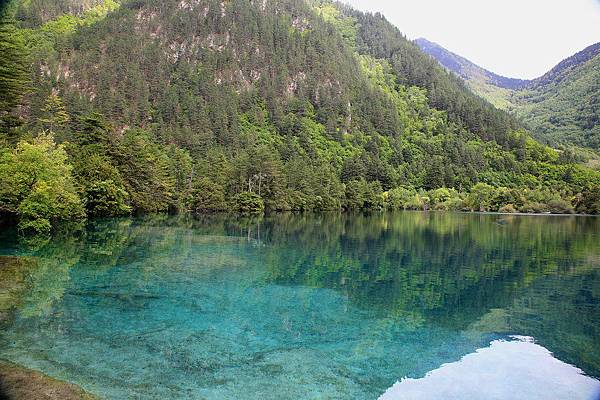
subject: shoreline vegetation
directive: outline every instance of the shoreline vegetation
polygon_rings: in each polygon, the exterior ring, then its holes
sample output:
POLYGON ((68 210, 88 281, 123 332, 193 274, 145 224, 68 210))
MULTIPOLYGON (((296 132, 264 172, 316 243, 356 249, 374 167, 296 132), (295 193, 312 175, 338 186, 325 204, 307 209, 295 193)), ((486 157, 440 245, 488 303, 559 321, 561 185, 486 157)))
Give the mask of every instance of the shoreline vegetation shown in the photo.
POLYGON ((22 233, 48 234, 63 222, 81 222, 88 218, 124 216, 140 213, 178 213, 211 214, 217 213, 260 214, 267 212, 414 210, 426 211, 486 212, 508 214, 595 214, 600 213, 600 187, 587 189, 575 194, 553 191, 549 188, 512 188, 492 185, 482 182, 474 184, 468 192, 444 187, 428 190, 404 185, 384 191, 379 181, 369 182, 363 179, 340 183, 339 193, 311 196, 282 191, 277 195, 261 195, 261 180, 270 176, 258 174, 249 179, 247 190, 230 196, 222 186, 205 177, 194 181, 192 173, 188 187, 182 187, 176 197, 171 193, 152 193, 150 183, 134 186, 116 184, 114 180, 93 181, 91 166, 84 167, 83 175, 76 160, 77 155, 68 153, 69 143, 56 145, 53 134, 43 132, 33 139, 20 141, 15 148, 0 150, 0 223, 14 222, 22 233), (154 201, 157 196, 173 196, 160 207, 147 207, 134 201, 144 196, 148 201, 154 201))
POLYGON ((88 393, 78 386, 74 384, 55 379, 42 373, 4 360, 0 360, 0 399, 5 400, 29 400, 33 399, 40 400, 97 400, 98 398, 88 393))
POLYGON ((379 181, 369 182, 364 179, 339 182, 339 192, 312 196, 279 188, 279 193, 265 193, 261 181, 271 175, 259 173, 249 179, 246 189, 232 194, 221 185, 206 177, 194 179, 193 174, 180 178, 190 183, 177 187, 157 187, 149 181, 126 185, 127 177, 94 181, 98 168, 111 171, 115 167, 109 164, 81 166, 78 153, 84 149, 69 143, 56 144, 53 133, 42 132, 35 138, 21 141, 13 148, 0 151, 0 223, 7 224, 14 222, 23 233, 48 234, 63 222, 80 222, 89 218, 123 216, 148 213, 185 213, 200 214, 233 213, 245 215, 262 214, 266 212, 417 210, 432 211, 487 212, 509 214, 596 214, 600 212, 600 188, 591 187, 578 193, 554 191, 550 188, 506 187, 477 182, 467 192, 444 187, 427 190, 410 186, 401 186, 384 190, 379 181), (151 205, 163 196, 163 205, 151 205))

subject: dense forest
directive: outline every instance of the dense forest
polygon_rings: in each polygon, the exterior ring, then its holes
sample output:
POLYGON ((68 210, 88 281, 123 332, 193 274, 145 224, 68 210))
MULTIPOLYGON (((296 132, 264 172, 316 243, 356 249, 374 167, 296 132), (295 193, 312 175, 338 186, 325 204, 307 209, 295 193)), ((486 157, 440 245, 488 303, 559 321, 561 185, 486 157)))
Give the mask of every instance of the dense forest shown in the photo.
MULTIPOLYGON (((439 45, 423 39, 419 39, 414 42, 425 52, 434 58, 447 69, 461 77, 474 92, 500 108, 509 111, 521 120, 542 141, 557 146, 578 146, 592 149, 597 152, 600 150, 600 102, 599 98, 600 88, 600 43, 596 43, 565 59, 541 77, 531 80, 522 80, 503 77, 486 70, 466 59, 445 49, 439 45)), ((594 158, 597 164, 598 154, 579 152, 588 158, 594 158)))
POLYGON ((0 59, 0 214, 26 231, 48 232, 61 221, 144 212, 248 212, 394 208, 520 212, 600 213, 600 172, 583 167, 571 152, 554 150, 535 141, 514 118, 472 93, 460 78, 448 73, 379 14, 365 14, 335 2, 296 0, 182 0, 93 0, 12 0, 1 10, 0 59))

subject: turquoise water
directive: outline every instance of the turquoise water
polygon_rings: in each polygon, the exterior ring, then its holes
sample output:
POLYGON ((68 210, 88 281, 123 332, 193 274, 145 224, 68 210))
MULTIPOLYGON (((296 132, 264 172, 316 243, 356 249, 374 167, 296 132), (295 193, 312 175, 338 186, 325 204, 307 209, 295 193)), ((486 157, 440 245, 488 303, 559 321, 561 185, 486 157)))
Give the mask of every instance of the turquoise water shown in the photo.
POLYGON ((0 242, 0 357, 79 385, 104 399, 375 399, 386 393, 387 398, 440 398, 497 398, 518 397, 539 380, 548 391, 539 390, 539 398, 595 398, 600 392, 600 244, 600 218, 422 213, 407 212, 365 215, 279 215, 262 219, 157 217, 95 221, 79 233, 64 233, 49 241, 19 241, 13 231, 2 232, 0 242), (442 382, 454 381, 452 394, 442 382))

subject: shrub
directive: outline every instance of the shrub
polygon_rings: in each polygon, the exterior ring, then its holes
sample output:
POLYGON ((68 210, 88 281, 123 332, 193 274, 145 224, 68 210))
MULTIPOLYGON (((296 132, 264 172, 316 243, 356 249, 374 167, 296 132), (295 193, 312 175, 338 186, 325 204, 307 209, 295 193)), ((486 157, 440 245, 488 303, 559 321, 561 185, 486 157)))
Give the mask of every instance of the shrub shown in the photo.
POLYGON ((510 204, 514 206, 516 199, 516 193, 512 190, 508 188, 504 187, 500 187, 496 189, 495 188, 495 192, 490 202, 490 209, 499 211, 502 207, 510 204))
POLYGON ((412 188, 401 187, 390 190, 387 194, 386 199, 387 207, 393 209, 407 209, 409 204, 414 197, 418 193, 412 188))
POLYGON ((572 205, 567 201, 563 199, 553 199, 548 202, 548 210, 553 213, 562 214, 570 214, 574 213, 574 209, 572 205))
POLYGON ((257 194, 252 192, 241 192, 233 198, 233 208, 234 210, 243 214, 251 214, 262 213, 264 210, 264 202, 262 198, 257 194))
POLYGON ((500 207, 498 211, 502 213, 515 213, 519 211, 514 207, 514 205, 509 203, 501 207, 500 207))
POLYGON ((375 181, 367 184, 365 188, 363 208, 373 210, 380 210, 384 208, 384 200, 383 191, 381 185, 379 181, 375 181))
POLYGON ((577 206, 577 211, 582 213, 593 214, 600 214, 600 186, 596 185, 595 187, 591 187, 586 189, 582 191, 576 200, 577 206))
POLYGON ((442 188, 431 191, 429 196, 431 199, 431 205, 434 209, 438 210, 453 211, 461 210, 464 206, 464 202, 459 193, 454 189, 442 188))
POLYGON ((197 181, 193 188, 191 210, 195 212, 217 212, 226 210, 225 193, 223 187, 220 185, 211 181, 210 179, 205 177, 197 181))
POLYGON ((527 201, 520 207, 520 211, 526 213, 545 213, 549 211, 547 205, 545 204, 533 201, 527 201))
POLYGON ((281 210, 292 211, 303 211, 309 209, 309 200, 307 195, 299 191, 291 189, 287 189, 284 204, 281 205, 281 210))
POLYGON ((313 210, 321 211, 330 210, 340 210, 341 205, 339 200, 333 196, 327 195, 317 195, 313 201, 313 210))
POLYGON ((61 220, 72 220, 83 219, 85 215, 83 205, 77 193, 71 172, 72 168, 67 162, 67 155, 63 147, 55 144, 51 134, 40 134, 33 142, 21 141, 14 150, 6 150, 0 154, 0 210, 6 213, 17 215, 19 222, 19 227, 24 230, 41 233, 50 231, 55 222, 61 220))
POLYGON ((122 186, 117 184, 112 180, 93 182, 85 191, 86 196, 86 209, 89 216, 115 216, 128 215, 131 211, 131 207, 127 204, 128 194, 122 186))
POLYGON ((450 211, 459 211, 464 209, 465 207, 465 203, 464 199, 460 197, 461 196, 457 194, 456 196, 451 198, 447 200, 441 205, 443 210, 450 211))
POLYGON ((445 188, 437 188, 439 189, 432 190, 429 197, 430 197, 433 205, 441 204, 450 199, 453 195, 449 189, 445 188))
POLYGON ((485 183, 480 182, 473 186, 468 196, 467 201, 468 206, 473 210, 481 211, 482 212, 490 210, 492 205, 492 201, 496 193, 495 188, 485 183))
POLYGON ((425 211, 429 209, 430 205, 430 200, 429 196, 427 196, 426 192, 422 191, 418 193, 415 192, 408 202, 406 204, 406 209, 417 210, 423 210, 425 211))

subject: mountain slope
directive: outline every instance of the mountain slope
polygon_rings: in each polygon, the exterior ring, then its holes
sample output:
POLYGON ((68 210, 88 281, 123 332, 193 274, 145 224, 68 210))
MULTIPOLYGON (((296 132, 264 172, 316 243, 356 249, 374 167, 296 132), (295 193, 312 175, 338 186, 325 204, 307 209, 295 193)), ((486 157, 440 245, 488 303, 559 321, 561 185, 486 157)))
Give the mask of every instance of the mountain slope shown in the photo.
POLYGON ((118 0, 108 2, 104 0, 28 0, 20 3, 17 12, 17 17, 25 27, 35 27, 64 15, 81 16, 86 12, 96 7, 109 3, 118 3, 118 0))
POLYGON ((465 125, 470 130, 479 134, 486 140, 494 140, 498 143, 503 145, 507 144, 506 131, 518 128, 517 122, 504 112, 500 112, 486 102, 477 97, 472 95, 461 79, 448 74, 438 66, 436 62, 419 50, 415 44, 407 40, 401 32, 380 14, 362 13, 352 9, 341 7, 348 16, 357 20, 358 26, 357 44, 359 52, 388 61, 401 84, 414 85, 427 89, 431 105, 438 109, 445 110, 451 119, 465 125))
POLYGON ((589 46, 577 53, 563 60, 549 71, 540 77, 532 80, 528 86, 533 87, 548 85, 561 80, 561 77, 564 77, 574 70, 600 55, 600 42, 589 46))
POLYGON ((529 126, 539 138, 552 143, 566 143, 600 150, 600 85, 600 43, 595 44, 562 61, 551 70, 542 76, 530 81, 513 80, 500 77, 449 51, 436 44, 419 38, 415 43, 447 69, 464 79, 472 90, 498 107, 511 111, 529 126))
POLYGON ((563 61, 550 71, 541 77, 534 80, 525 88, 513 94, 512 99, 516 106, 515 114, 533 128, 538 135, 548 138, 554 142, 568 143, 600 150, 600 42, 563 61))
POLYGON ((519 89, 528 85, 529 81, 525 80, 504 77, 496 74, 481 67, 463 57, 447 50, 441 46, 424 38, 420 38, 413 41, 421 50, 435 59, 445 68, 465 80, 469 88, 489 101, 498 108, 506 110, 511 108, 510 96, 513 90, 519 89))
MULTIPOLYGON (((112 46, 100 42, 99 32, 77 32, 78 39, 83 45, 76 48, 75 63, 87 63, 73 67, 74 73, 91 75, 77 77, 80 87, 92 82, 108 82, 111 90, 100 90, 109 99, 92 99, 93 102, 107 103, 102 112, 117 120, 124 116, 109 110, 115 101, 130 104, 130 99, 122 95, 126 86, 140 85, 140 80, 115 79, 113 60, 126 48, 137 55, 149 48, 160 50, 161 54, 143 55, 146 65, 130 65, 136 75, 147 74, 152 77, 160 70, 164 75, 160 77, 154 77, 153 102, 162 90, 157 89, 173 76, 172 65, 182 57, 186 63, 201 62, 207 74, 222 74, 221 82, 227 85, 232 83, 235 91, 255 86, 261 90, 270 85, 276 95, 292 87, 296 91, 320 100, 319 91, 328 90, 331 94, 339 92, 347 99, 335 98, 339 103, 328 106, 328 111, 347 109, 348 93, 360 90, 349 88, 355 84, 361 85, 357 67, 352 59, 352 50, 338 42, 338 36, 329 34, 321 19, 311 16, 312 11, 303 1, 275 3, 266 2, 263 9, 247 10, 243 2, 224 3, 230 8, 240 8, 219 16, 221 3, 213 2, 171 4, 167 2, 161 6, 140 2, 127 3, 107 21, 99 24, 96 29, 106 30, 101 35, 110 35, 108 42, 115 43, 117 53, 111 53, 112 46), (282 30, 291 27, 306 38, 289 38, 282 30), (107 53, 100 57, 91 50, 105 45, 107 53), (194 14, 205 9, 209 10, 202 17, 206 23, 194 19, 194 14), (337 64, 322 59, 325 53, 340 60, 337 64), (260 48, 274 45, 280 47, 261 54, 260 48), (264 12, 274 12, 278 17, 268 18, 264 12), (271 37, 266 37, 273 29, 280 30, 271 37), (292 82, 294 73, 300 73, 299 78, 292 82), (322 81, 303 79, 305 75, 322 81), (323 67, 337 68, 326 72, 323 67), (181 37, 178 31, 190 33, 181 37), (259 52, 247 51, 252 47, 259 52), (139 41, 134 46, 133 37, 139 41), (137 13, 129 12, 137 7, 137 13)), ((404 84, 413 84, 430 89, 429 97, 433 106, 447 111, 453 121, 466 124, 469 129, 488 138, 493 137, 499 142, 506 142, 506 133, 518 125, 504 114, 497 112, 464 89, 462 83, 447 76, 436 66, 431 63, 421 68, 422 77, 410 72, 417 70, 409 65, 397 71, 404 84)), ((427 64, 428 60, 397 32, 393 32, 391 37, 411 65, 427 64)), ((378 21, 359 21, 358 40, 362 40, 365 24, 378 21)), ((351 18, 372 18, 359 13, 351 18)), ((329 116, 344 119, 349 115, 329 116)), ((386 29, 390 29, 389 23, 382 21, 386 29)), ((350 102, 350 107, 362 101, 350 102)), ((333 96, 324 96, 328 102, 333 96)), ((367 50, 362 53, 372 54, 367 50)))
POLYGON ((479 79, 498 87, 509 89, 518 89, 527 85, 530 81, 504 77, 489 71, 458 55, 447 50, 435 43, 429 41, 423 38, 419 38, 414 41, 423 52, 430 55, 440 62, 444 67, 452 71, 464 79, 479 79))

